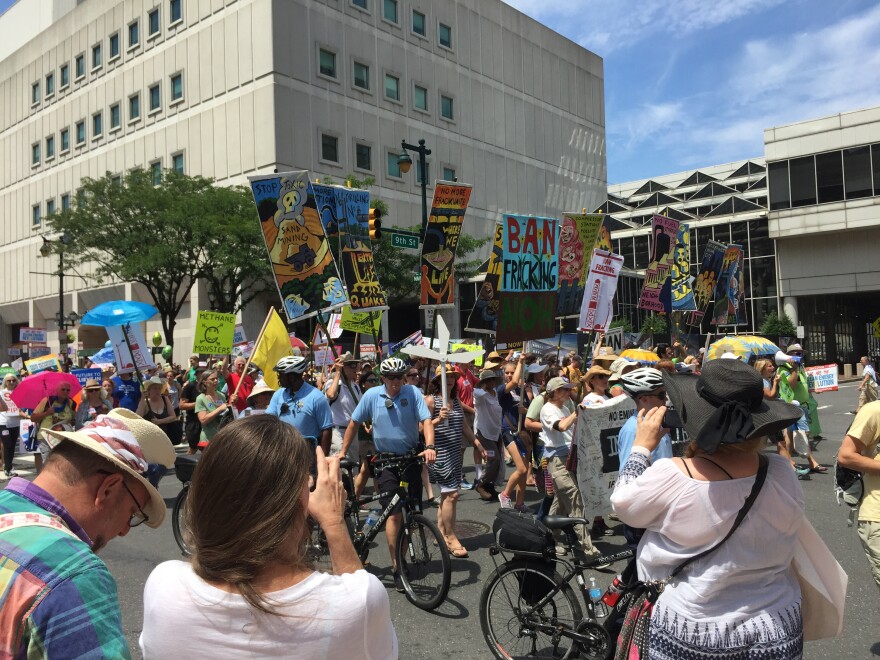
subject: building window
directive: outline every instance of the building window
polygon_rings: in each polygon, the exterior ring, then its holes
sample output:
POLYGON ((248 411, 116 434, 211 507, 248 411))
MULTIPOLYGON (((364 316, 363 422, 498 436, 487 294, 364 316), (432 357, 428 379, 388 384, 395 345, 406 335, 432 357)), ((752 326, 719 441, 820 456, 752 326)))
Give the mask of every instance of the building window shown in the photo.
POLYGON ((398 161, 398 154, 390 151, 386 153, 387 172, 388 176, 396 178, 402 178, 402 173, 398 161))
POLYGON ((55 214, 56 209, 55 200, 51 199, 46 201, 46 212, 47 216, 51 216, 55 214))
POLYGON ((368 12, 368 0, 351 0, 351 4, 356 7, 364 10, 368 12))
POLYGON ((336 55, 334 52, 324 49, 319 49, 319 73, 324 76, 336 79, 336 55))
POLYGON ((813 155, 805 157, 793 159, 789 161, 791 199, 791 207, 799 207, 816 204, 816 181, 814 159, 813 155))
POLYGON ((129 97, 129 121, 134 121, 140 118, 140 98, 139 93, 129 97))
POLYGON ((769 195, 770 201, 769 206, 770 210, 786 209, 790 207, 790 193, 789 182, 788 161, 777 161, 768 164, 768 179, 769 195))
POLYGON ((69 64, 65 64, 60 67, 60 89, 65 89, 69 84, 69 64))
POLYGON ((321 136, 321 160, 335 163, 339 163, 338 144, 338 137, 322 133, 321 136))
POLYGON ((120 42, 119 33, 117 32, 110 36, 109 41, 109 46, 110 62, 116 58, 120 56, 120 42))
POLYGON ((61 195, 61 211, 64 212, 70 210, 70 195, 67 193, 61 195))
POLYGON ((412 32, 423 37, 426 37, 426 15, 423 13, 413 9, 412 14, 412 32))
POLYGON ((390 74, 385 74, 385 97, 398 102, 400 99, 399 82, 400 84, 399 78, 390 74))
POLYGON ((356 161, 356 168, 367 171, 372 171, 371 154, 371 146, 364 144, 358 143, 355 145, 356 161))
POLYGON ((442 179, 445 181, 456 181, 456 171, 453 167, 444 166, 442 169, 442 179))
POLYGON ((99 69, 102 65, 102 49, 101 44, 97 44, 92 47, 91 66, 92 70, 99 69))
POLYGON ((40 154, 40 144, 37 142, 32 145, 32 165, 38 165, 41 159, 40 154))
POLYGON ((39 103, 40 99, 40 86, 39 82, 32 83, 32 104, 34 105, 39 103))
POLYGON ((170 0, 169 5, 170 20, 170 24, 172 25, 182 20, 182 13, 181 0, 170 0))
POLYGON ((64 154, 69 151, 70 146, 69 137, 69 128, 65 128, 60 131, 60 146, 61 148, 60 153, 64 154))
POLYGON ((86 139, 86 133, 85 120, 78 121, 75 126, 76 136, 76 141, 77 145, 81 145, 85 143, 86 139))
POLYGON ((140 36, 139 35, 139 22, 140 21, 136 20, 128 25, 128 46, 130 49, 136 47, 139 43, 140 36))
POLYGON ((370 90, 369 75, 369 66, 365 64, 355 61, 354 64, 354 79, 353 83, 355 87, 365 90, 370 90))
POLYGON ((151 112, 158 111, 161 107, 161 94, 160 85, 156 84, 149 88, 149 111, 151 112))
POLYGON ((155 8, 148 13, 148 37, 153 37, 159 34, 160 30, 160 13, 158 8, 155 8))
POLYGON ((415 85, 414 88, 413 104, 416 109, 424 111, 428 110, 428 89, 419 85, 415 85))
POLYGON ((844 199, 842 156, 840 151, 815 155, 818 193, 818 200, 820 204, 840 201, 844 199))
POLYGON ((55 155, 55 140, 54 136, 50 136, 45 139, 46 147, 46 159, 49 160, 53 159, 55 155))
POLYGON ((383 19, 396 24, 399 22, 398 13, 398 0, 383 0, 383 19))
POLYGON ((845 192, 846 200, 872 196, 872 182, 870 149, 867 145, 843 150, 845 192))
POLYGON ((53 96, 55 91, 54 78, 54 73, 48 73, 45 78, 45 95, 47 98, 53 96))
POLYGON ((39 226, 41 223, 41 208, 39 204, 32 206, 32 226, 39 226))
POLYGON ((162 173, 161 160, 150 163, 150 172, 153 186, 157 186, 160 185, 162 178, 162 173))
POLYGON ((92 118, 93 122, 93 139, 101 137, 103 133, 103 122, 102 113, 100 112, 95 114, 94 114, 92 118))
POLYGON ((172 103, 183 99, 183 91, 182 74, 178 73, 171 76, 170 80, 171 86, 171 97, 172 103))
POLYGON ((111 184, 113 187, 118 189, 122 187, 122 176, 120 175, 116 175, 112 177, 111 178, 111 184))
POLYGON ((84 56, 85 55, 81 54, 76 56, 75 61, 75 71, 76 79, 82 78, 85 74, 85 69, 84 56))
POLYGON ((110 106, 110 120, 111 130, 119 129, 121 125, 121 115, 119 102, 110 106))
POLYGON ((452 48, 452 28, 445 24, 439 22, 438 33, 439 44, 444 47, 450 49, 452 48))
POLYGON ((454 120, 454 98, 441 94, 440 99, 440 113, 443 118, 450 120, 454 120))
POLYGON ((184 153, 177 153, 172 156, 172 167, 177 173, 183 174, 185 165, 184 160, 184 153))

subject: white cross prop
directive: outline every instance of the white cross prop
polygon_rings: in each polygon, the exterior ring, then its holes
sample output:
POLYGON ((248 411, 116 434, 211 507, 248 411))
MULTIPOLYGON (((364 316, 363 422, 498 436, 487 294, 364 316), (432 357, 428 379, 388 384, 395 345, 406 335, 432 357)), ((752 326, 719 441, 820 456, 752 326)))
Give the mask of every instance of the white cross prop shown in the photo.
POLYGON ((401 349, 402 353, 439 362, 441 367, 441 386, 444 399, 447 395, 446 382, 446 366, 447 362, 458 363, 467 363, 480 357, 484 354, 484 350, 448 354, 450 333, 442 317, 437 316, 437 341, 440 350, 435 350, 422 346, 408 346, 401 349))

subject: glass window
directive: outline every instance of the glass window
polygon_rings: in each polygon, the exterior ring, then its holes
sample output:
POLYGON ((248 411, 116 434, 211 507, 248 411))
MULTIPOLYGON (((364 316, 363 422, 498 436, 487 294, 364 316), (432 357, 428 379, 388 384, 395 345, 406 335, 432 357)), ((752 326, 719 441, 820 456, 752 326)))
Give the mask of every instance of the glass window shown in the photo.
POLYGON ((75 70, 76 78, 80 78, 84 75, 85 71, 84 64, 84 55, 80 54, 75 59, 75 70))
POLYGON ((744 257, 748 257, 748 238, 747 223, 743 222, 738 222, 730 224, 731 236, 731 243, 742 246, 745 251, 744 257))
POLYGON ((54 136, 50 136, 46 138, 46 158, 50 159, 54 158, 55 152, 55 140, 54 136))
POLYGON ((387 174, 392 177, 401 178, 402 174, 398 161, 398 154, 390 152, 386 152, 387 168, 387 174))
POLYGON ((716 241, 727 244, 731 243, 730 236, 730 226, 726 224, 718 225, 713 227, 713 237, 716 241))
POLYGON ((770 256, 774 255, 774 247, 773 240, 769 238, 769 230, 767 220, 755 220, 749 222, 749 251, 751 257, 770 256))
POLYGON ((69 78, 69 64, 65 64, 60 67, 60 88, 62 89, 68 86, 70 81, 69 78))
POLYGON ((86 133, 85 122, 81 120, 82 121, 77 122, 75 127, 76 131, 76 141, 79 146, 84 143, 86 139, 86 133))
POLYGON ((153 36, 159 33, 160 29, 160 16, 159 9, 157 8, 148 13, 148 26, 149 36, 153 36))
POLYGON ((370 87, 369 82, 369 66, 359 62, 354 62, 354 86, 368 91, 370 87))
POLYGON ((150 170, 152 182, 154 186, 158 186, 161 182, 162 178, 162 172, 161 161, 156 161, 150 164, 150 170))
POLYGON ((863 146, 843 150, 845 193, 847 199, 854 199, 872 196, 871 172, 871 159, 869 146, 863 146))
MULTIPOLYGON (((634 259, 635 267, 640 269, 645 268, 649 265, 650 259, 650 242, 648 234, 634 236, 634 259)), ((625 238, 623 242, 629 242, 625 238)))
POLYGON ((750 294, 748 289, 746 289, 747 293, 753 297, 759 297, 776 296, 777 289, 776 282, 776 265, 774 257, 766 257, 764 258, 752 259, 748 261, 749 265, 751 285, 752 287, 750 294))
POLYGON ((52 96, 55 92, 54 77, 54 73, 46 74, 45 81, 45 93, 46 97, 52 96))
POLYGON ((32 104, 38 103, 40 99, 40 84, 37 82, 32 84, 32 104))
POLYGON ((828 153, 815 155, 818 190, 818 203, 841 202, 844 198, 843 181, 842 156, 840 150, 828 153))
POLYGON ((426 111, 428 110, 428 92, 427 88, 415 84, 413 102, 415 108, 426 111))
POLYGON ((327 161, 336 163, 339 162, 338 145, 338 138, 332 135, 322 134, 321 137, 321 159, 327 161))
POLYGON ((65 128, 60 131, 60 141, 61 153, 67 152, 70 146, 69 137, 69 129, 65 128))
POLYGON ((32 208, 32 225, 37 226, 41 224, 41 209, 40 205, 34 205, 32 208))
POLYGON ((442 179, 445 181, 456 181, 456 169, 446 166, 442 167, 442 179))
POLYGON ((799 207, 816 204, 816 183, 814 157, 808 156, 800 158, 791 159, 789 163, 791 194, 791 207, 799 207))
POLYGON ((361 170, 372 171, 371 156, 371 147, 368 145, 358 143, 355 147, 356 155, 356 167, 361 170))
POLYGON ((61 195, 61 208, 62 212, 69 210, 70 206, 70 195, 66 193, 61 195))
POLYGON ((384 0, 383 5, 383 18, 386 20, 396 24, 398 23, 398 0, 384 0))
POLYGON ((399 84, 399 78, 389 74, 385 74, 385 97, 396 101, 400 101, 399 84))
POLYGON ((135 94, 129 98, 129 119, 132 120, 138 119, 140 116, 140 101, 139 94, 135 94))
MULTIPOLYGON (((620 242, 620 254, 624 260, 624 265, 630 268, 635 268, 635 253, 632 238, 623 238, 620 242)), ((641 237, 646 239, 646 237, 641 237)))
POLYGON ((116 175, 111 178, 111 183, 114 188, 121 188, 122 186, 122 179, 121 175, 116 175))
POLYGON ((880 144, 875 144, 871 146, 872 162, 872 169, 875 195, 880 195, 880 144))
POLYGON ((109 42, 110 60, 120 55, 120 44, 119 33, 117 32, 110 36, 109 42))
POLYGON ((416 10, 413 10, 412 15, 412 32, 421 36, 426 36, 426 18, 425 14, 416 10))
POLYGON ((111 129, 119 128, 121 124, 121 120, 120 105, 117 103, 110 106, 110 111, 111 129))
POLYGON ((332 78, 336 78, 336 54, 330 51, 323 49, 319 49, 319 71, 322 75, 327 76, 332 78))
POLYGON ((789 208, 790 204, 790 196, 788 172, 788 161, 769 162, 768 169, 768 179, 770 203, 769 208, 773 210, 789 208))
POLYGON ((102 48, 100 44, 96 44, 92 49, 92 56, 91 60, 92 64, 92 69, 99 68, 102 64, 102 48))
POLYGON ((177 173, 184 174, 184 156, 181 152, 172 156, 172 167, 177 173))
POLYGON ((103 131, 102 118, 102 113, 98 113, 93 116, 93 138, 102 135, 103 131))
POLYGON ((170 21, 172 24, 182 19, 182 13, 181 0, 170 0, 169 5, 170 21))
POLYGON ((354 6, 358 7, 365 10, 368 10, 368 0, 351 0, 351 4, 354 6))
POLYGON ((438 32, 439 42, 441 46, 448 48, 452 48, 452 28, 446 24, 440 23, 438 28, 438 32))
POLYGON ((160 87, 157 83, 149 88, 149 107, 150 111, 158 110, 161 106, 161 92, 160 87))
POLYGON ((46 201, 46 211, 48 217, 54 214, 56 210, 56 207, 54 199, 51 199, 46 201))
POLYGON ((35 142, 32 146, 32 165, 36 165, 40 163, 40 144, 35 142))
POLYGON ((454 119, 454 99, 448 96, 441 95, 440 99, 441 103, 441 107, 440 109, 442 117, 450 120, 454 119))
POLYGON ((135 20, 135 21, 128 25, 128 43, 129 47, 133 47, 139 44, 139 21, 135 20))
POLYGON ((176 74, 171 77, 170 81, 171 83, 171 94, 172 102, 183 98, 182 74, 176 74))

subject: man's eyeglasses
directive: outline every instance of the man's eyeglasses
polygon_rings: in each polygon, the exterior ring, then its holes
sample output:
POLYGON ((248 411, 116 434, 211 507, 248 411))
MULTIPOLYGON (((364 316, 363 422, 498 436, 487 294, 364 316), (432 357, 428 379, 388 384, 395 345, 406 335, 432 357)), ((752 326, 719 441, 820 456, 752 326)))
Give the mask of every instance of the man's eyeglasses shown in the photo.
POLYGON ((123 477, 122 484, 126 491, 134 502, 138 510, 137 512, 131 515, 128 523, 130 528, 136 527, 148 521, 149 517, 143 510, 137 499, 129 488, 122 473, 102 470, 98 470, 98 474, 110 475, 119 474, 123 477))

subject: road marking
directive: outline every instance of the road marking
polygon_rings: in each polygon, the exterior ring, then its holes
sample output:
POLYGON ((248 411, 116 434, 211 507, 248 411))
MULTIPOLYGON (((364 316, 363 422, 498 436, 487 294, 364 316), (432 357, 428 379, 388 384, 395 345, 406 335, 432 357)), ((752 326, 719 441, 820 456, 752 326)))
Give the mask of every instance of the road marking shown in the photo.
POLYGON ((832 407, 830 405, 829 403, 829 405, 819 406, 818 405, 817 410, 821 410, 832 407))

